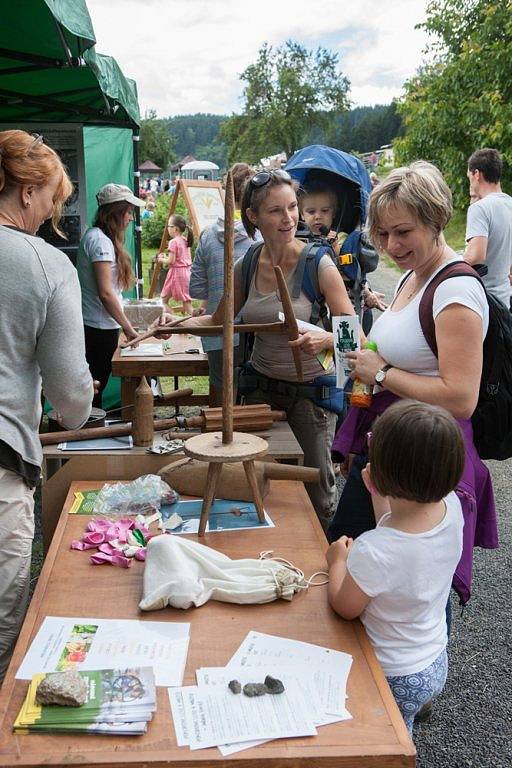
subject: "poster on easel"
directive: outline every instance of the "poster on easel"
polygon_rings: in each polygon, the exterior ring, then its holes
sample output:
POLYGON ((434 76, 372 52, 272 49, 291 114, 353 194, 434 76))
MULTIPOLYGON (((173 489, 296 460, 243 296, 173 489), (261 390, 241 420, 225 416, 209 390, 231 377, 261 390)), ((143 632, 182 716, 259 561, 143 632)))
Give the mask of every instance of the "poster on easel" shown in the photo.
MULTIPOLYGON (((191 225, 196 242, 205 228, 216 222, 218 218, 224 216, 224 193, 220 181, 178 179, 171 201, 158 253, 163 253, 167 250, 169 238, 167 226, 169 219, 175 211, 180 194, 188 213, 188 220, 191 225)), ((154 296, 157 288, 162 264, 156 261, 148 295, 149 299, 154 296)))

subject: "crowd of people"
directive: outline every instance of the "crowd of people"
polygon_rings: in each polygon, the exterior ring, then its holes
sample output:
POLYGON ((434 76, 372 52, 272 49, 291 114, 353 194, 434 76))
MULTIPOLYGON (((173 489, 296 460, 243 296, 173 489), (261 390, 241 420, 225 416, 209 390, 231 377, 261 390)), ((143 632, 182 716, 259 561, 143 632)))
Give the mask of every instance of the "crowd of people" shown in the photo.
MULTIPOLYGON (((435 352, 422 331, 420 305, 426 289, 444 268, 462 259, 448 245, 443 232, 452 215, 452 195, 438 168, 422 161, 392 171, 374 186, 369 200, 367 232, 374 246, 405 272, 388 307, 380 293, 367 289, 362 302, 383 312, 362 337, 375 345, 348 354, 352 375, 374 391, 369 408, 347 407, 343 392, 336 388, 330 316, 355 315, 354 298, 335 261, 344 237, 334 230, 336 202, 329 189, 300 187, 284 169, 256 171, 242 162, 232 167, 235 203, 235 315, 248 324, 273 322, 282 308, 273 267, 281 266, 297 319, 319 326, 290 343, 284 335, 255 333, 252 345, 234 340, 239 352, 235 384, 243 403, 266 403, 287 413, 288 422, 304 452, 305 464, 320 469, 320 483, 307 485, 309 497, 328 538, 329 601, 343 618, 361 617, 408 728, 442 689, 447 675, 447 644, 450 628, 449 595, 452 584, 464 604, 470 597, 473 546, 492 548, 498 545, 492 481, 474 445, 471 420, 479 395, 484 343, 489 323, 489 306, 484 287, 509 307, 512 260, 512 199, 500 189, 501 159, 497 150, 483 149, 468 158, 468 179, 475 201, 468 209, 466 263, 485 262, 489 270, 480 283, 471 273, 439 282, 432 297, 432 317, 435 352), (296 235, 302 218, 314 237, 329 234, 315 251, 313 291, 306 283, 308 244, 296 235), (339 461, 346 480, 338 504, 333 459, 339 461), (298 381, 293 353, 299 351, 305 380, 298 381)), ((0 321, 6 362, 0 367, 0 532, 0 680, 5 672, 26 608, 33 522, 33 493, 39 477, 42 455, 38 438, 41 385, 64 427, 77 428, 88 418, 92 402, 100 405, 120 329, 129 340, 136 335, 122 308, 121 292, 134 282, 124 236, 136 207, 145 206, 126 186, 109 182, 97 192, 97 217, 80 242, 76 271, 66 256, 36 236, 41 223, 50 217, 56 229, 64 203, 73 190, 64 166, 44 140, 21 131, 5 131, 0 133, 0 321)), ((169 268, 161 298, 180 302, 184 315, 193 315, 193 298, 203 303, 185 325, 222 325, 224 220, 202 231, 192 260, 194 238, 189 222, 175 214, 168 221, 169 245, 159 259, 169 268)), ((222 384, 222 341, 214 336, 205 340, 215 401, 220 403, 222 384)))

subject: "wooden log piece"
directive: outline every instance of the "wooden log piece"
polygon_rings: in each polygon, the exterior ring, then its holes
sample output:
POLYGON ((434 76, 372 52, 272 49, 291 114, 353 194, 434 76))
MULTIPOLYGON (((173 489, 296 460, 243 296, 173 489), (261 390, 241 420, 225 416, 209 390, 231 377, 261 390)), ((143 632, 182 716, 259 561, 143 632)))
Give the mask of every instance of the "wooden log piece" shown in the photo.
POLYGON ((132 433, 134 445, 144 447, 152 446, 154 435, 153 404, 153 394, 145 376, 142 376, 135 392, 135 399, 132 426, 132 433))
MULTIPOLYGON (((191 458, 185 458, 174 462, 162 468, 158 473, 170 486, 180 493, 196 496, 203 497, 207 486, 208 464, 191 458)), ((265 497, 269 490, 269 483, 270 479, 283 480, 295 480, 307 483, 319 482, 320 476, 320 470, 315 468, 256 461, 254 463, 256 480, 262 497, 265 497)), ((254 496, 243 467, 241 463, 225 463, 216 484, 216 493, 218 497, 237 500, 254 501, 254 496)))
MULTIPOLYGON (((288 329, 288 337, 290 341, 298 340, 299 336, 299 332, 297 322, 294 313, 290 295, 288 289, 282 270, 279 266, 275 266, 274 269, 280 297, 283 307, 283 312, 285 317, 285 321, 288 329)), ((292 352, 296 370, 298 381, 303 382, 303 375, 301 353, 299 348, 293 346, 292 352)))
POLYGON ((233 442, 233 382, 234 298, 234 217, 235 207, 232 172, 228 171, 225 188, 224 233, 224 285, 223 289, 224 309, 223 323, 224 327, 223 338, 223 350, 222 357, 223 361, 222 374, 222 443, 227 445, 233 442))
MULTIPOLYGON (((123 436, 128 435, 132 433, 132 422, 121 425, 83 429, 71 430, 56 432, 40 433, 39 437, 42 446, 74 441, 123 436)), ((154 427, 155 431, 162 431, 176 427, 176 418, 154 420, 154 427)))
POLYGON ((193 317, 193 315, 189 315, 169 322, 164 325, 157 325, 138 335, 130 341, 124 339, 119 345, 121 349, 132 347, 144 340, 153 337, 158 333, 158 335, 165 333, 170 329, 175 327, 187 320, 193 317))
MULTIPOLYGON (((177 324, 190 319, 190 315, 184 317, 162 326, 155 326, 152 330, 152 336, 157 337, 163 334, 173 335, 186 334, 197 336, 203 336, 207 337, 222 336, 224 328, 223 325, 207 325, 191 324, 183 326, 177 324)), ((286 323, 279 321, 267 323, 239 324, 234 324, 234 333, 246 333, 287 333, 288 331, 286 323)), ((138 343, 141 339, 142 334, 130 342, 123 342, 125 348, 138 343)), ((149 336, 144 336, 144 338, 149 338, 149 336)))

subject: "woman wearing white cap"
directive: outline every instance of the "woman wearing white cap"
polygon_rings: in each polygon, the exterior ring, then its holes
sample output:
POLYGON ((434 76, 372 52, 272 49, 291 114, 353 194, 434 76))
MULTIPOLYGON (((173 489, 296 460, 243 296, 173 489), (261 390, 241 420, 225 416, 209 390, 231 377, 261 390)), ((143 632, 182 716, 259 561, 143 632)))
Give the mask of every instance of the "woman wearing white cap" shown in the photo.
POLYGON ((102 407, 102 393, 106 386, 111 372, 111 358, 118 344, 119 327, 129 339, 134 338, 136 333, 123 311, 122 292, 132 286, 135 281, 131 266, 131 258, 124 245, 125 232, 133 217, 133 206, 144 207, 144 202, 135 196, 129 188, 123 185, 108 183, 97 192, 98 210, 93 226, 82 236, 77 257, 77 267, 82 293, 82 310, 85 333, 86 356, 93 378, 100 382, 99 393, 94 397, 93 406, 102 407))

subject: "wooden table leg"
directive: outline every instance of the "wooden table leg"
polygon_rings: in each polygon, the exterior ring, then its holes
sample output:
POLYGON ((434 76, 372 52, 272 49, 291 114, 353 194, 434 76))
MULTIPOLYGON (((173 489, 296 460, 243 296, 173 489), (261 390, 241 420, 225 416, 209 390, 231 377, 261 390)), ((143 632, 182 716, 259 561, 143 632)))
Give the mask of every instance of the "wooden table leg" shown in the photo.
POLYGON ((140 381, 140 377, 123 377, 121 380, 121 406, 123 407, 122 414, 122 418, 125 420, 132 420, 133 416, 133 407, 124 407, 127 406, 133 406, 135 399, 135 391, 140 381))
POLYGON ((209 511, 214 499, 217 483, 222 467, 222 463, 216 463, 213 462, 209 463, 201 513, 198 534, 199 537, 204 536, 209 515, 209 511))
POLYGON ((254 460, 243 461, 244 469, 254 498, 254 502, 257 510, 260 523, 264 523, 265 521, 263 502, 256 476, 254 460))

